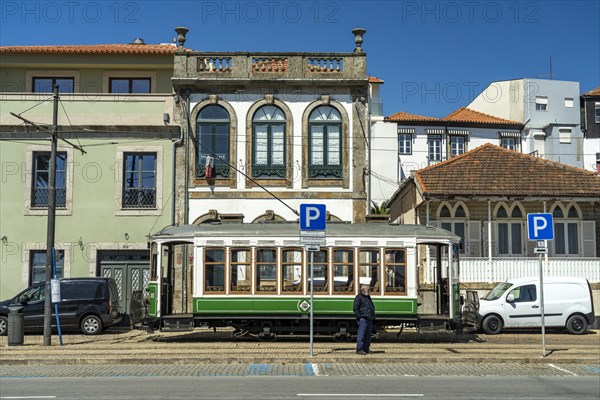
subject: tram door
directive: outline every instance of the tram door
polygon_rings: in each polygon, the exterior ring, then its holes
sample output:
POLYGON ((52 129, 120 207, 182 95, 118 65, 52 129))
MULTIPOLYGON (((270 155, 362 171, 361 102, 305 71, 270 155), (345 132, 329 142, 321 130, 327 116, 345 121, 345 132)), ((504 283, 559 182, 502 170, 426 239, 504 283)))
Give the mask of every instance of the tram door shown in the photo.
POLYGON ((448 246, 439 244, 436 244, 435 254, 436 258, 436 271, 435 282, 436 300, 437 314, 442 314, 446 315, 449 314, 450 308, 450 275, 448 270, 449 266, 449 257, 448 246))

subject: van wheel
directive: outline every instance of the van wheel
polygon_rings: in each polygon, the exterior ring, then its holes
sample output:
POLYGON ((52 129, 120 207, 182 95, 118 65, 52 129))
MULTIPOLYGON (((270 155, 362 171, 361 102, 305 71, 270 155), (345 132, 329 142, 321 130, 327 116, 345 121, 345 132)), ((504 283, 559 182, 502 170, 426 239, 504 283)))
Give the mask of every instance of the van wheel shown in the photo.
POLYGON ((482 329, 484 333, 493 335, 498 334, 502 331, 503 325, 502 320, 498 317, 494 315, 491 315, 486 317, 483 321, 482 325, 482 329))
POLYGON ((8 319, 4 316, 0 316, 0 336, 6 336, 7 334, 8 319))
POLYGON ((587 321, 583 316, 579 315, 573 315, 567 320, 566 327, 570 334, 584 334, 587 330, 587 321))
POLYGON ((81 329, 84 334, 89 335, 97 335, 102 331, 103 327, 102 320, 98 316, 94 315, 88 315, 83 318, 81 322, 81 329))

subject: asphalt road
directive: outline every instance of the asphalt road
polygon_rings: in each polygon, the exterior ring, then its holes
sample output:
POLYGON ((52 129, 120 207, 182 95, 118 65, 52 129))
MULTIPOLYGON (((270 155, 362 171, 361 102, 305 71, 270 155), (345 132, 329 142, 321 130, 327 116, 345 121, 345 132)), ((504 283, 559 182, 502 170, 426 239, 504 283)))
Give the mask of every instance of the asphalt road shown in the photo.
POLYGON ((391 399, 402 398, 449 399, 453 398, 468 399, 592 399, 597 400, 600 396, 600 379, 596 377, 415 377, 408 376, 387 377, 312 377, 136 377, 0 379, 0 400, 33 399, 81 400, 90 399, 98 400, 105 399, 142 399, 146 400, 161 399, 217 399, 221 400, 236 399, 296 399, 391 399))

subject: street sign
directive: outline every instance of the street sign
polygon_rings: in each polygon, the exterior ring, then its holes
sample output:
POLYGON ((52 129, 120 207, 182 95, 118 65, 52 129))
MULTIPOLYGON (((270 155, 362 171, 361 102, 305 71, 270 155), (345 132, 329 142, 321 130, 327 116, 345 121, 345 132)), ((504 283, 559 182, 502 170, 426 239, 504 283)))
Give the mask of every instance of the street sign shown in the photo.
POLYGON ((534 248, 534 254, 548 254, 548 248, 546 247, 538 247, 534 248))
POLYGON ((323 204, 300 204, 300 230, 326 230, 326 206, 323 204))
POLYGON ((548 240, 553 240, 554 236, 553 221, 552 214, 548 213, 528 213, 527 216, 528 236, 529 240, 533 241, 548 240))
POLYGON ((325 231, 300 231, 300 243, 303 245, 316 245, 323 246, 326 244, 326 240, 325 231))
POLYGON ((309 266, 310 276, 310 343, 310 349, 309 353, 311 357, 314 355, 313 349, 314 335, 314 309, 312 306, 314 299, 314 253, 320 250, 320 246, 325 245, 326 215, 326 206, 323 204, 300 204, 300 238, 301 244, 305 245, 305 249, 310 255, 310 262, 309 266))

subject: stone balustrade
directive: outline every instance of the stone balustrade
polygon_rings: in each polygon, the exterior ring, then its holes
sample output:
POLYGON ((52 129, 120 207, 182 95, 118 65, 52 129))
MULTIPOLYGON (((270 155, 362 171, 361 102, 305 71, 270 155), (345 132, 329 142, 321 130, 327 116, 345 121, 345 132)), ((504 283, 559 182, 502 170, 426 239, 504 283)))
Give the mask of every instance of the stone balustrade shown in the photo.
POLYGON ((237 52, 179 52, 175 54, 174 83, 178 79, 199 81, 221 79, 249 80, 273 79, 316 80, 344 80, 353 81, 367 80, 366 65, 366 53, 259 53, 237 52))

